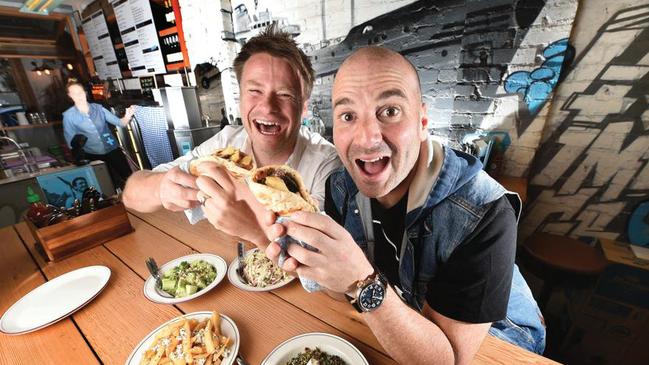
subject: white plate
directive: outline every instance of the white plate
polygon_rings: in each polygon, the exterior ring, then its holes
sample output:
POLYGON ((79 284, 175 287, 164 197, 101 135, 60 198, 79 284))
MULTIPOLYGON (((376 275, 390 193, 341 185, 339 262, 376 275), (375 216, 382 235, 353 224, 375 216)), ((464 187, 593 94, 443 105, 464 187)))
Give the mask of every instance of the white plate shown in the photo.
MULTIPOLYGON (((229 266, 227 274, 228 275, 228 279, 232 284, 238 288, 246 291, 257 292, 262 292, 271 291, 278 288, 282 287, 291 282, 296 277, 290 276, 284 280, 272 285, 265 287, 257 287, 250 285, 237 273, 237 269, 239 265, 239 259, 240 258, 236 257, 229 266)), ((259 250, 255 248, 248 251, 244 254, 244 257, 253 252, 259 250)))
MULTIPOLYGON (((151 345, 155 338, 155 334, 167 325, 183 319, 192 319, 201 320, 212 317, 212 311, 201 311, 186 314, 175 318, 164 323, 152 331, 137 345, 128 358, 125 363, 125 365, 139 365, 143 354, 151 345)), ((233 364, 238 353, 240 342, 240 337, 238 329, 233 320, 227 316, 220 314, 221 319, 220 328, 222 334, 234 340, 233 343, 229 348, 230 351, 228 356, 224 358, 221 364, 224 365, 229 365, 233 364)))
POLYGON ((209 254, 192 254, 175 259, 163 265, 159 268, 162 275, 167 271, 177 266, 183 261, 191 262, 198 260, 203 260, 214 266, 217 274, 215 280, 206 287, 199 291, 191 295, 180 298, 167 298, 158 294, 155 289, 155 279, 151 276, 148 277, 144 284, 144 294, 147 299, 154 302, 164 304, 175 304, 191 300, 206 293, 220 283, 226 275, 227 268, 227 264, 224 259, 217 255, 209 254))
POLYGON ((285 341, 279 345, 262 361, 261 365, 283 365, 308 347, 312 349, 318 348, 323 351, 331 355, 336 355, 343 359, 349 365, 370 365, 360 351, 356 347, 346 340, 335 335, 324 333, 306 333, 294 337, 285 341))
POLYGON ((54 323, 68 316, 88 303, 98 295, 106 285, 111 275, 110 268, 103 266, 89 266, 66 273, 47 282, 34 289, 20 299, 9 308, 0 319, 0 332, 8 334, 21 334, 34 331, 54 323))

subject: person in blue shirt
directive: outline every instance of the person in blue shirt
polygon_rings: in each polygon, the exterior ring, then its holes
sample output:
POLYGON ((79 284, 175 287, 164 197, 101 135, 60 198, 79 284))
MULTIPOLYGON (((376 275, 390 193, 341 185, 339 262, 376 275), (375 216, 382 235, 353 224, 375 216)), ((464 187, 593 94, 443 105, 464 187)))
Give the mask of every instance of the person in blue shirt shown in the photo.
POLYGON ((129 124, 135 110, 134 105, 127 108, 124 116, 120 119, 99 104, 88 102, 86 92, 82 84, 75 79, 70 79, 66 85, 67 94, 75 104, 63 113, 63 120, 64 136, 67 143, 71 148, 71 142, 75 135, 84 135, 88 139, 83 147, 87 160, 103 160, 108 166, 116 186, 123 187, 125 181, 132 173, 130 166, 115 137, 108 127, 107 122, 121 128, 129 124))

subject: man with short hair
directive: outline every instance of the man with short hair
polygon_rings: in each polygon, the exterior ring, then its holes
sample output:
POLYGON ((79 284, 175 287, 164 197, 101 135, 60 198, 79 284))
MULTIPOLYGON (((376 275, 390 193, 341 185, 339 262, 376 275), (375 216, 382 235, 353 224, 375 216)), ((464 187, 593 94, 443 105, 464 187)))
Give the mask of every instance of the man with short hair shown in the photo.
POLYGON ((275 164, 287 164, 301 173, 307 189, 322 204, 324 197, 324 183, 331 172, 340 166, 334 147, 321 136, 301 127, 301 116, 306 110, 314 79, 314 72, 307 56, 299 49, 290 35, 272 26, 245 43, 234 62, 234 67, 240 86, 240 110, 244 126, 227 126, 221 131, 186 155, 170 163, 158 166, 152 171, 139 171, 128 180, 123 199, 126 206, 139 211, 150 212, 162 208, 177 211, 197 207, 200 194, 205 215, 215 227, 227 233, 263 246, 268 243, 265 229, 273 219, 254 198, 245 184, 233 178, 223 169, 212 163, 202 163, 199 167, 202 176, 197 178, 179 169, 178 165, 195 158, 212 154, 216 149, 232 146, 253 157, 257 167, 275 164))
MULTIPOLYGON (((545 333, 541 315, 528 287, 514 263, 517 217, 520 211, 520 200, 487 175, 476 158, 434 142, 428 135, 426 106, 422 101, 418 76, 413 66, 401 55, 385 48, 367 47, 356 52, 343 62, 335 78, 332 97, 334 143, 345 168, 337 170, 329 177, 326 188, 325 209, 329 216, 303 212, 293 214, 290 222, 273 225, 269 231, 272 237, 286 234, 315 246, 317 253, 294 244, 288 247, 289 258, 283 268, 315 281, 335 295, 346 297, 360 313, 387 353, 401 364, 469 364, 488 333, 535 352, 543 352, 545 333)), ((265 251, 271 259, 277 260, 279 246, 273 241, 265 251)))

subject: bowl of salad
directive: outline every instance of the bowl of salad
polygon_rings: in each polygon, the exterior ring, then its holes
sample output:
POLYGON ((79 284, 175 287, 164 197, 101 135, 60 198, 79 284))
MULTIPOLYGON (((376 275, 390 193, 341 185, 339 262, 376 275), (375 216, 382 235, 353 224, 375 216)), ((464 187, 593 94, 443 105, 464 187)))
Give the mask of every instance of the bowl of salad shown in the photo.
POLYGON ((206 293, 220 283, 226 275, 227 269, 227 264, 224 259, 217 255, 209 254, 192 254, 175 259, 164 264, 160 268, 162 283, 162 290, 170 295, 171 298, 164 297, 156 292, 155 287, 155 279, 150 275, 144 283, 144 294, 146 298, 156 303, 173 304, 191 300, 206 293))
POLYGON ((283 342, 273 349, 261 363, 261 365, 369 365, 368 361, 361 352, 352 344, 346 340, 333 334, 313 332, 298 335, 283 342))
POLYGON ((228 269, 227 275, 230 282, 239 289, 256 292, 269 291, 277 289, 289 283, 296 278, 282 270, 266 257, 265 253, 257 248, 248 251, 244 254, 243 273, 243 277, 236 272, 239 265, 239 259, 235 258, 231 263, 228 269))

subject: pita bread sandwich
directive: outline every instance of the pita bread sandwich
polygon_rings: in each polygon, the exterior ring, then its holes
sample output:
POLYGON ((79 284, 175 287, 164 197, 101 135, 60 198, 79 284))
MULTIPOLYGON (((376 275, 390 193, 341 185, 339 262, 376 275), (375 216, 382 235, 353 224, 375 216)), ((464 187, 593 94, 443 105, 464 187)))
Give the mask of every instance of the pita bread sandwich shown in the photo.
POLYGON ((217 163, 220 166, 224 167, 236 177, 239 178, 245 177, 250 175, 254 167, 252 156, 246 154, 238 149, 228 145, 226 148, 222 148, 217 150, 210 155, 198 158, 191 161, 189 167, 189 172, 195 176, 199 176, 198 165, 203 162, 209 161, 217 163))
POLYGON ((251 191, 255 196, 266 208, 271 210, 281 216, 287 216, 296 211, 300 211, 319 212, 318 205, 313 199, 305 187, 302 179, 298 172, 286 165, 271 165, 255 169, 251 175, 249 181, 249 186, 251 191))

